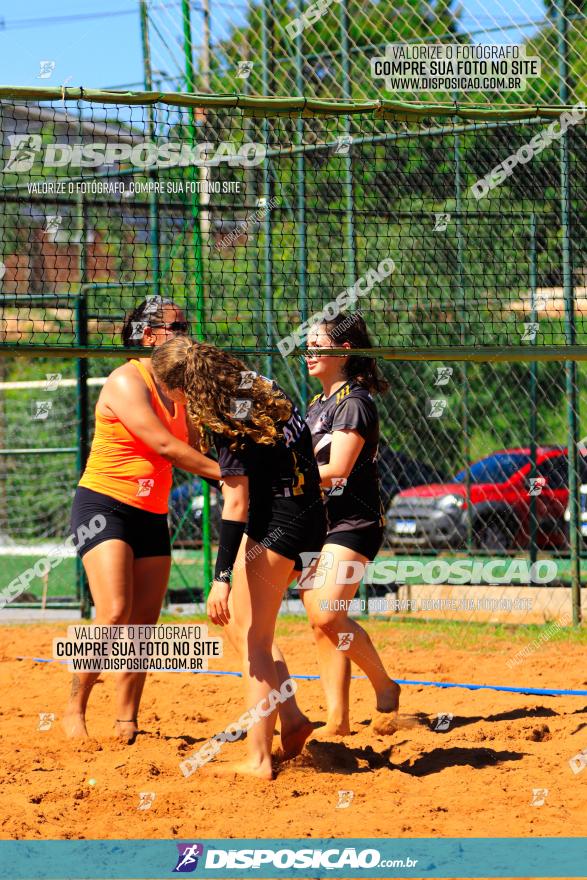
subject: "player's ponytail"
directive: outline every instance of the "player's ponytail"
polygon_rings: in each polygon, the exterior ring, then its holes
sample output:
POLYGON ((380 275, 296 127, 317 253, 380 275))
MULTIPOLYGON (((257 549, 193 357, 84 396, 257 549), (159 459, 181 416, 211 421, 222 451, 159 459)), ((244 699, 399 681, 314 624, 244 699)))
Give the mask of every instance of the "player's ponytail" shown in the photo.
MULTIPOLYGON (((356 348, 369 349, 372 345, 365 322, 359 312, 348 315, 340 314, 330 320, 326 320, 321 324, 334 347, 341 347, 347 342, 351 349, 356 348)), ((383 393, 390 387, 378 367, 376 359, 364 356, 351 355, 345 363, 344 372, 346 378, 355 380, 372 393, 383 393)))

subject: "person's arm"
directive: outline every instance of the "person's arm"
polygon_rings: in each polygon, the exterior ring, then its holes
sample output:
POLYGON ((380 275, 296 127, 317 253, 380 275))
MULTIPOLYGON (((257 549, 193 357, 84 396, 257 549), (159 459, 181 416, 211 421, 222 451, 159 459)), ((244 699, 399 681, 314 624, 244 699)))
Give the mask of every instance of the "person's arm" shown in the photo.
POLYGON ((218 551, 215 566, 214 579, 207 601, 207 613, 213 623, 222 626, 226 625, 230 619, 228 601, 233 568, 246 526, 249 504, 249 482, 246 465, 241 454, 237 451, 230 450, 223 438, 219 443, 218 450, 221 473, 224 482, 222 490, 224 501, 219 539, 218 551))
POLYGON ((361 398, 352 396, 344 400, 336 409, 331 428, 332 437, 331 441, 329 462, 319 467, 321 483, 323 487, 332 488, 334 478, 348 478, 371 431, 376 430, 377 414, 374 405, 361 398))
POLYGON ((332 489, 332 480, 338 478, 348 478, 365 443, 365 439, 355 430, 344 429, 333 431, 330 449, 330 458, 329 463, 319 466, 321 486, 332 489))
POLYGON ((248 517, 249 495, 249 481, 247 476, 243 475, 223 476, 223 493, 224 503, 222 515, 222 519, 246 523, 248 517))
POLYGON ((175 466, 192 473, 213 479, 220 479, 220 470, 217 463, 174 436, 159 419, 152 407, 149 390, 138 372, 135 376, 125 371, 117 371, 109 378, 102 402, 120 421, 130 432, 150 448, 175 466))

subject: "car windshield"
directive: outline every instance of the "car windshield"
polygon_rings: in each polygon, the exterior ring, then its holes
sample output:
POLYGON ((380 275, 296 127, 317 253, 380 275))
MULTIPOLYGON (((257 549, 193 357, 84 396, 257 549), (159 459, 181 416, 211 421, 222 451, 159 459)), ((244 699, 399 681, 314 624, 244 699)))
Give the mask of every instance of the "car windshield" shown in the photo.
MULTIPOLYGON (((530 456, 522 453, 509 454, 505 453, 490 456, 472 465, 470 469, 470 483, 502 483, 509 479, 520 469, 530 463, 530 456)), ((466 482, 466 470, 461 470, 454 478, 454 482, 466 482)))

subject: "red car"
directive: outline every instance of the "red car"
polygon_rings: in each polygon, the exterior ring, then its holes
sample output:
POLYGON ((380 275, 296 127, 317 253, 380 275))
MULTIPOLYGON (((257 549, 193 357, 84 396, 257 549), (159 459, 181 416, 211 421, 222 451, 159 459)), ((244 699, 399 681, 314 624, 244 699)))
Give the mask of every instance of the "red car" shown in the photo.
MULTIPOLYGON (((537 545, 542 548, 566 547, 564 514, 568 503, 568 462, 566 446, 541 446, 536 449, 536 468, 531 479, 531 455, 529 447, 501 450, 471 465, 469 469, 469 496, 467 500, 467 470, 460 471, 451 482, 429 484, 406 489, 394 497, 387 515, 387 532, 390 543, 396 546, 450 548, 462 546, 466 543, 469 520, 471 524, 473 542, 476 547, 496 551, 528 547, 530 535, 531 498, 534 497, 537 545)), ((587 482, 587 461, 580 455, 580 482, 587 482)))

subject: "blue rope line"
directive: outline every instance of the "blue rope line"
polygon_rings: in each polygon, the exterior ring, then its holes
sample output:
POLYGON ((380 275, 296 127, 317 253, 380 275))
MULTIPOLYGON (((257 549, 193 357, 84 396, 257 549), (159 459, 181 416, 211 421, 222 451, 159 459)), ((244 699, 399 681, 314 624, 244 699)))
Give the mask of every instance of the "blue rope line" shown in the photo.
POLYGON ((470 690, 490 690, 504 692, 533 695, 570 696, 587 696, 587 690, 553 689, 524 687, 522 688, 506 686, 453 683, 449 683, 425 681, 415 681, 395 679, 399 684, 429 686, 444 688, 464 688, 470 690))
MULTIPOLYGON (((490 685, 444 682, 393 679, 400 685, 421 686, 444 688, 461 688, 471 690, 488 690, 530 695, 555 696, 587 696, 587 690, 555 689, 490 685)), ((154 671, 183 673, 187 671, 193 674, 222 675, 238 677, 243 677, 241 672, 214 670, 163 670, 154 671)), ((29 660, 40 663, 58 663, 65 664, 69 661, 34 657, 16 656, 18 660, 29 660)), ((320 675, 304 675, 298 674, 290 677, 301 680, 318 680, 320 675)), ((352 676, 353 679, 366 679, 366 676, 352 676)))

